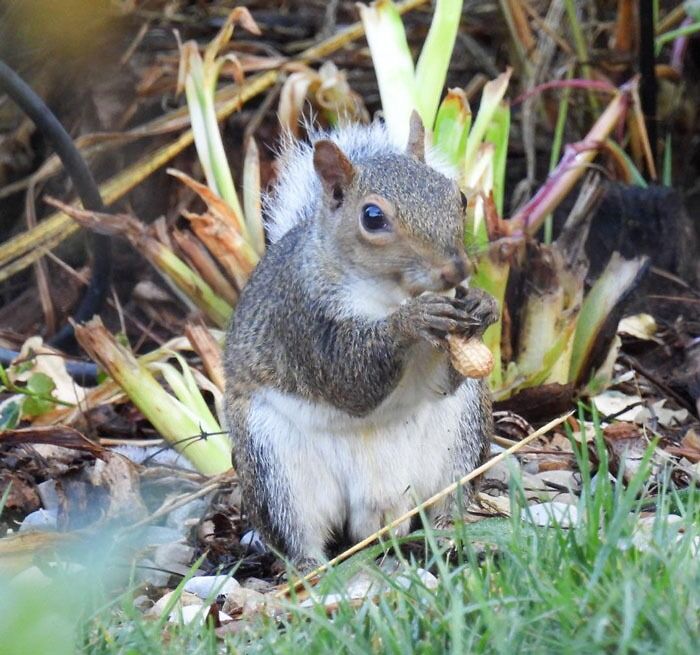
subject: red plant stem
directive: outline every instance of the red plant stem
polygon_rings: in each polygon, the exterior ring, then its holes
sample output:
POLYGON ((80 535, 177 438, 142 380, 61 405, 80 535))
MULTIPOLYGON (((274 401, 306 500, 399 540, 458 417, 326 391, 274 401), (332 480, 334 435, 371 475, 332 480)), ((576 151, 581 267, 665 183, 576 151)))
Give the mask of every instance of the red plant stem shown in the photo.
POLYGON ((584 173, 588 164, 594 159, 602 144, 625 114, 637 82, 636 78, 621 87, 619 91, 598 119, 584 139, 576 143, 567 145, 564 154, 556 168, 552 171, 545 182, 531 200, 522 207, 509 221, 511 235, 535 234, 546 218, 569 192, 584 173))
POLYGON ((523 102, 534 95, 550 89, 576 88, 578 89, 595 90, 611 94, 617 93, 618 89, 613 85, 607 82, 599 80, 591 80, 584 78, 575 78, 568 80, 557 80, 540 84, 522 94, 512 101, 511 106, 515 106, 523 102))

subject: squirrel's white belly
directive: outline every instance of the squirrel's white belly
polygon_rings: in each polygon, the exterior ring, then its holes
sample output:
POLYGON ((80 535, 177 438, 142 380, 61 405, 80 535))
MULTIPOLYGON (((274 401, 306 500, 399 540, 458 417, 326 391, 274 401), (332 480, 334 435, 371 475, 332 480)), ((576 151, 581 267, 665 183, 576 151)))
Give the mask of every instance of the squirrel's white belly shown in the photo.
POLYGON ((275 452, 278 464, 285 469, 291 492, 304 515, 303 519, 324 543, 335 532, 348 528, 351 538, 360 540, 450 483, 455 477, 453 450, 461 437, 460 423, 470 390, 463 384, 454 394, 446 395, 448 369, 446 357, 426 345, 410 365, 396 389, 373 413, 359 419, 329 405, 310 401, 268 387, 254 395, 249 418, 249 429, 253 440, 260 440, 275 452))

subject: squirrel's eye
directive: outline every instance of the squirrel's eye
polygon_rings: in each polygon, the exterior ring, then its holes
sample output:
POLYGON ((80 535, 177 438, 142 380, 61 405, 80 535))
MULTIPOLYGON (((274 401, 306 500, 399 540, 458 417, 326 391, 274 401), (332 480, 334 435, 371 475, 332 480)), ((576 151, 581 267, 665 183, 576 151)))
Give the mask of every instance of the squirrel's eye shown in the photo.
POLYGON ((375 232, 388 229, 388 224, 385 215, 381 208, 377 205, 371 203, 366 205, 362 208, 361 221, 363 228, 369 232, 375 232))
POLYGON ((460 196, 462 208, 464 210, 468 209, 467 208, 468 202, 467 198, 464 193, 460 192, 460 196))

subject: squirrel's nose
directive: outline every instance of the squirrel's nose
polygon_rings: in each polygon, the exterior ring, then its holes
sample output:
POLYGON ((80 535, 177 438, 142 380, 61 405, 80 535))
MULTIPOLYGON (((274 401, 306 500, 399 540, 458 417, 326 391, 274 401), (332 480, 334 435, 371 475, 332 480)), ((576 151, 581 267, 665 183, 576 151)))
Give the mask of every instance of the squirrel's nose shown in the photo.
POLYGON ((466 278, 469 272, 469 268, 468 261, 462 256, 457 255, 452 258, 449 263, 443 266, 440 273, 440 276, 443 282, 450 287, 456 286, 466 278))

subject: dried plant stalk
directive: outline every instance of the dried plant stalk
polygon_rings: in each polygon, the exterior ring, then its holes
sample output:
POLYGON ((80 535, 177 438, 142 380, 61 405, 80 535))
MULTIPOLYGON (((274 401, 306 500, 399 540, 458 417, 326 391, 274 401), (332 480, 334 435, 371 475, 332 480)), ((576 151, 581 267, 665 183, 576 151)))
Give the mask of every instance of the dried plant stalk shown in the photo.
MULTIPOLYGON (((188 396, 188 403, 169 394, 160 384, 149 369, 107 331, 98 316, 82 325, 74 325, 76 339, 92 359, 101 366, 124 391, 130 399, 156 429, 175 449, 184 454, 200 473, 207 475, 215 475, 230 469, 231 444, 227 436, 221 433, 208 411, 201 397, 196 398, 188 387, 179 396, 188 396), (205 439, 197 436, 204 430, 210 432, 205 439), (199 411, 203 406, 204 412, 199 411)), ((164 363, 158 367, 176 393, 179 393, 174 383, 187 387, 187 368, 183 368, 183 376, 174 376, 164 363)))
POLYGON ((201 241, 189 231, 179 230, 173 230, 171 234, 178 247, 191 263, 193 267, 218 295, 233 307, 236 303, 238 298, 238 292, 226 278, 214 259, 201 241))
MULTIPOLYGON (((37 226, 19 234, 0 245, 0 281, 7 279, 25 268, 44 255, 45 251, 54 248, 66 238, 78 230, 79 226, 65 212, 57 212, 43 219, 37 226)), ((194 139, 193 131, 189 129, 182 133, 175 141, 153 151, 100 186, 101 194, 108 205, 120 198, 190 145, 194 139)), ((249 79, 243 85, 233 84, 223 86, 216 93, 216 119, 221 121, 239 108, 249 100, 270 88, 280 79, 280 68, 264 72, 249 79)), ((363 24, 358 21, 299 54, 297 61, 306 63, 323 58, 364 34, 363 24)), ((155 119, 148 129, 139 128, 142 134, 149 133, 156 125, 161 126, 179 115, 184 119, 186 112, 178 108, 168 116, 155 119)), ((396 6, 401 15, 425 4, 429 0, 405 0, 396 6)))
POLYGON ((214 292, 196 271, 192 269, 171 250, 153 236, 141 222, 129 215, 117 215, 81 210, 49 197, 46 202, 60 209, 75 220, 79 224, 101 234, 119 235, 128 239, 134 248, 144 256, 159 273, 175 294, 189 307, 198 309, 208 317, 217 327, 226 327, 232 310, 228 303, 214 292))
POLYGON ((187 324, 185 328, 185 334, 196 353, 200 356, 206 373, 209 379, 222 391, 225 389, 225 379, 223 369, 221 345, 207 328, 201 325, 187 324))

